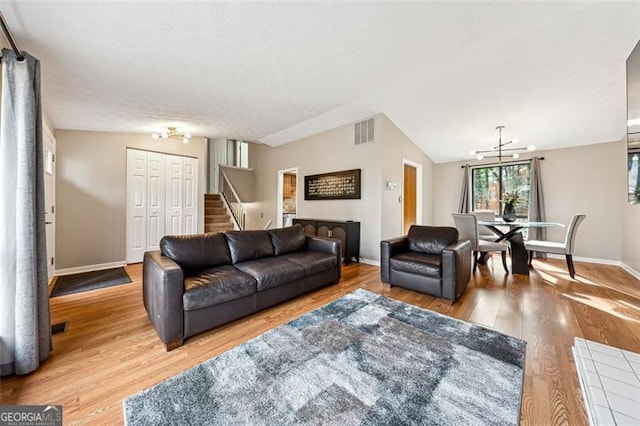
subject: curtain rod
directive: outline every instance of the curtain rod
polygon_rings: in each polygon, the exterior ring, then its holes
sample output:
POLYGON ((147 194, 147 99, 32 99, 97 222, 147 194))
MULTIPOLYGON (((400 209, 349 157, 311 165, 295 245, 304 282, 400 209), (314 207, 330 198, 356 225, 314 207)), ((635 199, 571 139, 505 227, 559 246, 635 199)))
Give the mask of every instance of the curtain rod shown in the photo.
MULTIPOLYGON (((468 165, 462 165, 461 168, 463 168, 467 166, 474 167, 480 167, 497 166, 507 164, 522 163, 531 162, 532 159, 522 159, 524 160, 519 160, 509 161, 500 163, 496 163, 476 164, 472 165, 466 164, 468 165)), ((546 158, 544 157, 539 157, 538 156, 539 160, 543 160, 546 158)))
POLYGON ((18 61, 24 61, 24 56, 22 52, 19 48, 9 28, 1 11, 0 12, 0 24, 7 40, 8 40, 12 48, 16 55, 18 61))

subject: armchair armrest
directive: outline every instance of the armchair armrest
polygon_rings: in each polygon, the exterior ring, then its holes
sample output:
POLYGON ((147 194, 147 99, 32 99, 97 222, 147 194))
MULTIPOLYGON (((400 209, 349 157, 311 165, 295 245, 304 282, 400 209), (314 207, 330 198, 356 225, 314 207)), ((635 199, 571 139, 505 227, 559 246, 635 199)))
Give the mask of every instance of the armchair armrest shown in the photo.
POLYGON ((380 245, 381 259, 380 265, 381 267, 381 278, 383 282, 388 283, 390 282, 390 266, 389 261, 391 257, 397 254, 405 252, 409 250, 409 244, 407 236, 403 236, 381 241, 380 245))
POLYGON ((184 337, 183 325, 184 319, 183 303, 184 283, 184 273, 180 266, 169 258, 162 255, 160 251, 154 251, 144 253, 143 274, 143 302, 149 317, 160 339, 169 350, 181 345, 184 337))
POLYGON ((453 303, 467 286, 471 276, 471 243, 467 240, 453 243, 442 250, 442 291, 443 297, 448 299, 453 303))
POLYGON ((339 281, 341 277, 341 257, 342 252, 341 241, 338 239, 313 236, 306 236, 306 242, 307 250, 312 251, 317 251, 327 253, 335 256, 337 268, 336 275, 336 281, 339 281))

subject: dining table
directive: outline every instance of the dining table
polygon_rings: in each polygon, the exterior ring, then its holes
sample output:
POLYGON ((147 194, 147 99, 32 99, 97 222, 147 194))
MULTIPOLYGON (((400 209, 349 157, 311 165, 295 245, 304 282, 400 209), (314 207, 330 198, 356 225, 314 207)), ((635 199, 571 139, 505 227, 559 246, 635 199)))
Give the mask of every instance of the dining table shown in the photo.
POLYGON ((522 234, 522 230, 534 228, 545 228, 564 227, 563 224, 551 222, 535 222, 523 220, 517 220, 513 222, 506 222, 502 220, 495 220, 493 221, 478 221, 478 226, 484 226, 496 234, 495 242, 500 242, 506 240, 510 242, 511 255, 512 273, 515 274, 529 275, 528 256, 524 243, 524 239, 522 234))

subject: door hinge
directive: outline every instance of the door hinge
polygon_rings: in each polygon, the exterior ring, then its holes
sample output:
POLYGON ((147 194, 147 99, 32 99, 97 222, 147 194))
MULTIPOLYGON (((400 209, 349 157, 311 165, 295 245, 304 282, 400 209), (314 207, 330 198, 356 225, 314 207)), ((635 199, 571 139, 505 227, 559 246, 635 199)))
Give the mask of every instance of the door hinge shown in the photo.
POLYGON ((51 208, 51 213, 55 213, 55 206, 52 205, 51 208))
POLYGON ((51 265, 54 265, 54 257, 51 257, 51 265))
POLYGON ((52 157, 52 162, 55 162, 55 154, 53 154, 52 157))

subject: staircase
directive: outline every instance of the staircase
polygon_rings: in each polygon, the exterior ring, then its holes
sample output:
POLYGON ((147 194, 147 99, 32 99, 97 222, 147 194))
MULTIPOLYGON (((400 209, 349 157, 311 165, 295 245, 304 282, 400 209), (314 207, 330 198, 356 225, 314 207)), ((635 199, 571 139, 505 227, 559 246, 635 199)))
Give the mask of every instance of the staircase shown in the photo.
POLYGON ((205 210, 204 231, 208 233, 211 232, 217 233, 218 232, 225 232, 234 229, 234 226, 224 206, 219 194, 205 194, 205 210))

